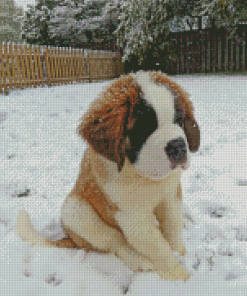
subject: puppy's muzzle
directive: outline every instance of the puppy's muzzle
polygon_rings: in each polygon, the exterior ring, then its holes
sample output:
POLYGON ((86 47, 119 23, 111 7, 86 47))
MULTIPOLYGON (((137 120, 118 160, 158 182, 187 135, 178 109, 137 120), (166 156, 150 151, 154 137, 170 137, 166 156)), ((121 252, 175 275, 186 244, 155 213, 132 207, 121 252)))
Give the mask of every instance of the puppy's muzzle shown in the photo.
POLYGON ((165 148, 165 151, 168 157, 171 162, 172 166, 170 167, 174 168, 178 167, 177 166, 186 164, 187 160, 187 150, 185 141, 181 138, 182 137, 170 141, 165 148))

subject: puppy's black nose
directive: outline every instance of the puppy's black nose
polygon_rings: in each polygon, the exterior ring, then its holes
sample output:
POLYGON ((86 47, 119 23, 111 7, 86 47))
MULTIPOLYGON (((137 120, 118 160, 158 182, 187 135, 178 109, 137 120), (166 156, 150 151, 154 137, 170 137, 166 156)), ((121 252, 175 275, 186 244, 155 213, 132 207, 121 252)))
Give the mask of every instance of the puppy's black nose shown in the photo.
POLYGON ((169 159, 172 163, 177 164, 183 163, 186 161, 187 157, 187 152, 186 145, 185 141, 181 138, 179 138, 169 142, 165 148, 166 153, 169 159))

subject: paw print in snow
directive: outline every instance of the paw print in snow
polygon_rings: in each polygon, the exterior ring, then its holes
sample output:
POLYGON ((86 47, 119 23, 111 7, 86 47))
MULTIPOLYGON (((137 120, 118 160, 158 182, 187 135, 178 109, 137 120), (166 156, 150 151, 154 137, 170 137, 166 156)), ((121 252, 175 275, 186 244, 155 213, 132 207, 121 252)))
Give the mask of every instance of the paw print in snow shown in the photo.
POLYGON ((56 277, 56 273, 52 274, 48 275, 48 276, 45 280, 46 283, 49 284, 54 285, 52 286, 57 286, 61 284, 62 282, 62 280, 61 279, 57 279, 56 277))
POLYGON ((207 210, 207 211, 211 218, 220 218, 224 217, 224 216, 226 209, 223 207, 222 206, 218 207, 217 206, 215 207, 209 207, 207 210))
POLYGON ((232 206, 221 205, 219 202, 218 204, 214 203, 214 204, 207 206, 205 210, 206 210, 206 214, 207 214, 213 219, 220 219, 225 218, 229 219, 234 218, 237 214, 235 210, 230 207, 232 206))
POLYGON ((235 279, 238 278, 238 275, 235 274, 231 272, 230 272, 225 276, 225 280, 228 281, 230 281, 235 279))
POLYGON ((239 241, 247 241, 247 229, 245 228, 239 229, 241 228, 235 228, 236 232, 236 239, 239 241))
POLYGON ((238 186, 247 186, 247 179, 237 179, 236 181, 238 186))

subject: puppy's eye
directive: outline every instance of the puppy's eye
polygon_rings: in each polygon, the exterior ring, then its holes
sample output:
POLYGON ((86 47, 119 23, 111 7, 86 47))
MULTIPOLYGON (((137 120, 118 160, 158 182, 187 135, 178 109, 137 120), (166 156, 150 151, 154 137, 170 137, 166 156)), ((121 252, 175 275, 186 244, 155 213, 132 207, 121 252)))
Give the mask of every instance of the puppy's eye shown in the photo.
POLYGON ((174 122, 175 124, 179 124, 181 127, 183 122, 184 116, 184 114, 182 109, 176 109, 175 115, 174 118, 174 122))

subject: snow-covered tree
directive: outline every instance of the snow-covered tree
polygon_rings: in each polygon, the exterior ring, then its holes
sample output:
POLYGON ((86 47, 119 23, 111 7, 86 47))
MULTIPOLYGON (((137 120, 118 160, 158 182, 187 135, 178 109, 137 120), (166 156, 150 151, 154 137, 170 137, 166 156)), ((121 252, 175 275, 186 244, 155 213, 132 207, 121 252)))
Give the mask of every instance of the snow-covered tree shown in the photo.
POLYGON ((212 24, 217 26, 219 28, 223 28, 230 29, 231 35, 235 33, 238 23, 242 18, 244 11, 246 15, 247 7, 246 0, 213 0, 215 1, 207 0, 199 0, 196 4, 193 14, 195 15, 208 16, 211 20, 212 24))
POLYGON ((31 43, 64 46, 98 48, 112 48, 116 37, 112 34, 116 27, 117 18, 112 18, 111 10, 107 10, 113 0, 58 0, 54 1, 46 0, 39 0, 34 6, 30 6, 26 14, 23 27, 24 37, 31 43))
POLYGON ((116 28, 116 19, 111 18, 110 10, 105 9, 110 7, 107 0, 90 0, 84 1, 64 0, 57 5, 52 11, 52 17, 49 26, 52 38, 56 38, 57 43, 62 40, 63 43, 75 47, 81 47, 98 48, 102 49, 113 46, 108 44, 113 42, 113 32, 116 28))
POLYGON ((109 44, 109 49, 116 50, 117 48, 117 38, 115 34, 114 33, 117 28, 119 23, 118 14, 119 9, 115 3, 115 0, 108 0, 102 11, 102 24, 99 31, 100 35, 105 39, 106 44, 109 44))
POLYGON ((63 40, 63 43, 67 45, 71 45, 75 47, 81 47, 87 43, 92 44, 94 35, 93 32, 99 27, 100 17, 100 13, 105 2, 104 0, 96 1, 86 1, 64 0, 59 3, 52 11, 52 18, 49 25, 50 30, 53 38, 55 38, 59 43, 59 40, 63 40))
POLYGON ((19 42, 21 39, 21 23, 20 18, 23 12, 21 7, 19 7, 15 4, 14 0, 0 0, 0 43, 3 42, 19 42))
POLYGON ((82 17, 84 4, 83 1, 65 0, 66 1, 61 1, 53 8, 51 12, 52 16, 48 24, 51 36, 55 41, 56 39, 56 44, 61 45, 67 46, 71 45, 77 47, 81 43, 86 41, 86 36, 81 34, 81 26, 83 25, 81 19, 82 17))
POLYGON ((168 8, 169 0, 118 0, 119 10, 119 19, 120 23, 116 31, 119 46, 123 51, 123 60, 129 60, 135 56, 138 60, 139 64, 142 64, 144 68, 153 67, 154 60, 155 62, 161 64, 166 60, 164 56, 167 53, 169 28, 167 23, 168 19, 168 8))
POLYGON ((32 44, 47 45, 54 45, 55 43, 51 35, 49 28, 49 24, 51 17, 51 13, 52 9, 56 6, 59 0, 36 0, 36 5, 28 5, 28 8, 24 15, 23 20, 22 31, 23 37, 27 42, 32 44))
POLYGON ((193 14, 195 6, 196 1, 186 0, 170 0, 169 3, 169 10, 170 14, 169 21, 169 27, 171 32, 190 30, 199 28, 201 25, 200 21, 202 21, 201 17, 195 16, 193 14))

